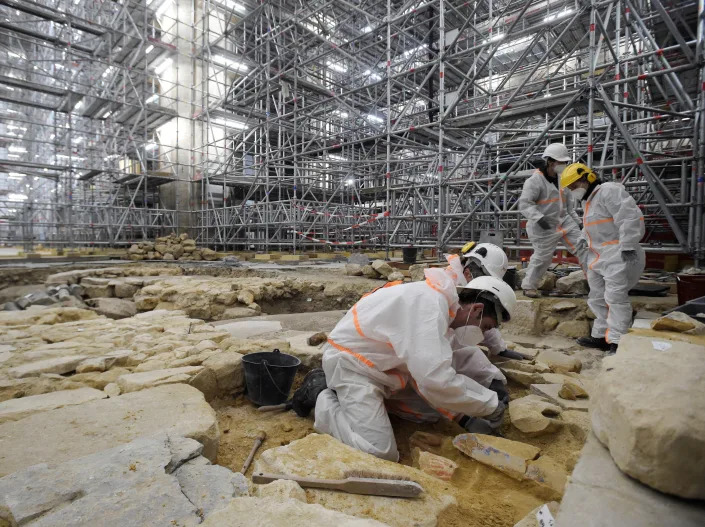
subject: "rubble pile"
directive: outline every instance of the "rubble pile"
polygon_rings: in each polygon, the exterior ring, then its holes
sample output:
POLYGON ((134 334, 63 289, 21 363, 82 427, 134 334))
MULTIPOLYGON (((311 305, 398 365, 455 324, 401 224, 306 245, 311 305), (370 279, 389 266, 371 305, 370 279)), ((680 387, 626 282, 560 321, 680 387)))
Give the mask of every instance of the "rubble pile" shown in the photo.
POLYGON ((155 242, 145 241, 131 245, 126 254, 126 258, 135 261, 147 260, 184 261, 202 261, 200 260, 212 261, 220 259, 216 252, 207 248, 198 248, 195 241, 189 237, 186 233, 179 235, 173 233, 168 236, 157 238, 155 242))

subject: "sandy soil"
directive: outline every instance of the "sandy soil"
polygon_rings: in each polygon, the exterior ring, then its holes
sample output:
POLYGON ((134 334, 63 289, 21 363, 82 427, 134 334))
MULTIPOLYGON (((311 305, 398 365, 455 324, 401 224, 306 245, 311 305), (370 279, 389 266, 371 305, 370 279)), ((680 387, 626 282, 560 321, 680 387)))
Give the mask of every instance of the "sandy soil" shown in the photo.
MULTIPOLYGON (((408 440, 415 431, 431 432, 444 436, 443 445, 428 450, 456 461, 460 465, 447 489, 456 497, 458 505, 449 507, 439 518, 438 527, 511 527, 534 508, 556 497, 531 482, 520 482, 465 456, 451 445, 452 438, 463 431, 459 426, 444 420, 434 424, 417 425, 391 416, 401 458, 400 463, 413 465, 412 450, 408 440)), ((260 413, 244 396, 233 399, 221 399, 212 403, 217 413, 221 434, 217 463, 238 472, 250 451, 259 431, 266 431, 267 438, 258 452, 292 442, 313 432, 313 417, 299 418, 294 412, 260 413)), ((526 437, 507 422, 503 430, 505 437, 535 445, 570 471, 574 468, 588 430, 577 425, 567 426, 557 433, 539 438, 526 437)), ((587 427, 587 414, 571 416, 570 422, 578 422, 587 427)), ((526 391, 517 386, 510 386, 512 398, 521 397, 526 391)), ((295 386, 300 383, 302 375, 297 375, 295 386)), ((251 476, 251 466, 246 475, 251 476)), ((569 412, 576 415, 582 412, 569 412)))

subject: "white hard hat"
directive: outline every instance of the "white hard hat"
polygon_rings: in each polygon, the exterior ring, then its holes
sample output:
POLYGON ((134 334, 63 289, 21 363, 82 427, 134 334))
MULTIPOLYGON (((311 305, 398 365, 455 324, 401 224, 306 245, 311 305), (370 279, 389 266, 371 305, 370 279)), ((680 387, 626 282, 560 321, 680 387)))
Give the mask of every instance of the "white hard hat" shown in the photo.
POLYGON ((549 144, 542 155, 542 159, 551 158, 557 161, 566 162, 571 161, 571 158, 567 148, 564 144, 560 143, 553 143, 549 144))
POLYGON ((497 312, 497 320, 499 323, 510 320, 517 302, 515 294, 513 290, 507 283, 500 279, 492 276, 484 276, 472 279, 467 285, 458 288, 459 293, 464 290, 472 290, 478 292, 478 298, 484 298, 491 301, 494 301, 497 312))
POLYGON ((504 251, 496 245, 489 243, 481 243, 472 249, 466 256, 468 262, 473 261, 482 268, 486 275, 489 275, 497 278, 502 279, 508 268, 508 259, 504 251))

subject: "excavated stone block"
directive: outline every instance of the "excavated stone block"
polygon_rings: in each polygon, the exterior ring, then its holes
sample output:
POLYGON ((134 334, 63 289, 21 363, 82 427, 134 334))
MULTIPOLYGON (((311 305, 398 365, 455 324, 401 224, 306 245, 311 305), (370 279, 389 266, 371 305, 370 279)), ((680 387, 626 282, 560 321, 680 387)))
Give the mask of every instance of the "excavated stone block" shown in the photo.
POLYGON ((449 459, 426 451, 419 451, 419 468, 424 472, 445 481, 450 481, 458 466, 458 464, 449 459))
POLYGON ((34 376, 38 376, 45 373, 64 374, 75 370, 79 363, 88 357, 84 355, 71 355, 67 356, 52 358, 28 363, 9 369, 8 372, 11 377, 18 378, 22 378, 34 376))
POLYGON ((538 334, 540 329, 539 318, 540 312, 538 303, 531 300, 518 300, 510 321, 505 324, 502 328, 510 333, 519 334, 523 333, 534 334, 538 334))
POLYGON ((376 279, 380 277, 380 276, 371 265, 366 265, 362 267, 362 274, 366 277, 372 279, 376 279))
POLYGON ((561 408, 536 395, 528 395, 524 397, 510 401, 509 406, 509 413, 511 422, 516 428, 530 436, 536 436, 555 432, 562 426, 562 422, 556 419, 561 413, 561 408))
POLYGON ((202 365, 212 371, 215 375, 218 391, 223 395, 229 395, 239 393, 243 391, 245 386, 244 371, 242 365, 242 354, 230 351, 226 351, 214 355, 203 361, 202 365))
POLYGON ((584 399, 588 398, 588 394, 582 387, 575 383, 569 381, 565 381, 562 386, 558 393, 559 397, 567 400, 571 400, 584 399))
POLYGON ((362 276, 362 266, 357 264, 346 264, 345 267, 345 274, 349 276, 362 276))
POLYGON ((83 285, 84 294, 90 298, 108 298, 113 296, 113 288, 108 285, 83 285))
POLYGON ((589 289, 587 280, 582 270, 575 271, 564 277, 560 278, 556 281, 556 288, 560 293, 577 294, 588 294, 589 289))
POLYGON ((389 275, 395 271, 388 263, 383 260, 374 260, 371 265, 374 270, 380 275, 384 278, 388 278, 389 275))
POLYGON ((547 487, 555 492, 559 496, 563 495, 568 476, 566 470, 560 465, 548 456, 543 455, 536 460, 528 461, 525 477, 538 483, 543 486, 547 487))
POLYGON ((494 468, 518 480, 523 480, 529 462, 537 459, 540 453, 540 449, 528 444, 488 435, 468 433, 456 436, 453 440, 453 445, 469 457, 494 468))
POLYGON ((574 410, 587 412, 589 407, 589 401, 586 399, 579 399, 573 400, 565 399, 559 396, 559 393, 563 385, 561 384, 540 384, 531 384, 530 388, 531 392, 542 397, 544 397, 556 404, 565 410, 574 410))
POLYGON ((199 366, 192 366, 189 367, 162 369, 129 374, 121 376, 117 379, 117 383, 123 393, 133 392, 146 389, 165 384, 181 383, 188 382, 200 372, 203 368, 199 366))
POLYGON ((404 281, 404 276, 401 272, 397 271, 393 271, 395 272, 390 273, 387 277, 388 282, 400 281, 404 281))
POLYGON ((555 372, 580 372, 582 368, 582 362, 578 358, 564 354, 560 352, 548 350, 541 350, 537 356, 537 360, 546 364, 555 372))
POLYGON ((570 338, 578 338, 584 336, 588 336, 590 333, 590 323, 586 320, 571 320, 565 321, 559 323, 555 330, 557 333, 570 338))
POLYGON ((661 340, 628 334, 621 338, 618 354, 603 361, 604 370, 595 381, 591 396, 591 420, 594 433, 607 448, 618 467, 628 475, 658 490, 685 498, 705 499, 705 416, 702 410, 705 406, 705 361, 703 357, 703 346, 679 341, 661 340))
POLYGON ((128 443, 137 438, 162 433, 184 436, 197 440, 203 445, 203 452, 211 461, 215 460, 219 436, 215 413, 198 390, 182 383, 122 395, 114 398, 102 399, 31 415, 21 420, 0 424, 0 439, 4 447, 0 451, 0 476, 10 474, 29 466, 41 463, 60 463, 128 443), (35 437, 39 429, 51 441, 27 441, 27 437, 35 437))
POLYGON ((244 497, 234 499, 223 509, 208 516, 202 524, 203 527, 243 527, 260 526, 275 527, 320 526, 351 527, 382 527, 390 525, 366 518, 360 518, 338 512, 317 504, 307 504, 295 499, 244 497))
POLYGON ((72 405, 82 404, 86 402, 107 397, 104 392, 91 388, 80 388, 75 390, 65 390, 13 399, 0 402, 0 423, 22 419, 32 414, 72 405))
POLYGON ((421 281, 425 280, 425 269, 427 268, 425 264, 412 264, 409 268, 410 277, 412 281, 421 281))
POLYGON ((296 475, 320 478, 337 479, 343 477, 346 472, 360 470, 405 477, 420 484, 425 489, 421 496, 412 500, 394 499, 376 496, 366 496, 312 489, 306 491, 309 502, 322 504, 327 508, 351 515, 383 521, 393 527, 409 526, 430 527, 436 525, 438 515, 456 500, 447 492, 446 483, 417 469, 377 458, 346 445, 328 435, 310 434, 304 438, 283 446, 263 451, 256 461, 253 471, 296 475))
POLYGON ((557 312, 562 312, 572 310, 578 307, 576 303, 569 301, 561 301, 556 303, 551 306, 551 310, 557 312))
POLYGON ((307 504, 306 494, 304 490, 297 482, 289 480, 284 480, 280 479, 267 484, 257 486, 255 490, 257 497, 266 498, 272 498, 278 501, 283 501, 289 499, 294 499, 307 504))
POLYGON ((137 307, 135 302, 121 298, 95 298, 88 301, 89 305, 99 314, 112 319, 121 319, 134 316, 137 312, 137 307))

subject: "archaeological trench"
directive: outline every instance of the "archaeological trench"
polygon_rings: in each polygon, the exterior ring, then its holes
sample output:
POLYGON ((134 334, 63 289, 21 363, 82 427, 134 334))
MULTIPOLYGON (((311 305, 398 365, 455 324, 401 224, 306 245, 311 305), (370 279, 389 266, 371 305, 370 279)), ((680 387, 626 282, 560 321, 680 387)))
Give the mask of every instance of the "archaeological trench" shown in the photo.
MULTIPOLYGON (((676 305, 675 297, 632 297, 637 313, 635 326, 612 359, 576 345, 574 338, 588 333, 592 318, 584 296, 526 299, 520 294, 514 321, 501 328, 508 345, 531 359, 496 362, 507 379, 512 399, 499 437, 469 434, 452 422, 418 425, 391 417, 402 460, 396 464, 361 453, 313 430, 313 417, 300 418, 292 411, 261 413, 246 397, 242 358, 249 353, 278 349, 301 360, 292 391, 310 369, 320 365, 323 344, 310 345, 307 339, 317 332, 327 332, 362 295, 390 280, 422 280, 424 266, 357 265, 338 259, 295 264, 213 261, 150 262, 146 254, 137 261, 0 267, 0 298, 7 308, 0 312, 0 526, 283 525, 531 527, 547 512, 559 526, 705 526, 705 351, 702 324, 660 315, 676 305), (255 485, 250 478, 256 472, 337 479, 353 469, 409 478, 424 487, 421 497, 410 499, 358 495, 329 490, 303 489, 291 480, 255 485), (239 472, 259 433, 267 434, 248 471, 239 472)), ((548 275, 542 289, 584 292, 581 277, 548 275)))

